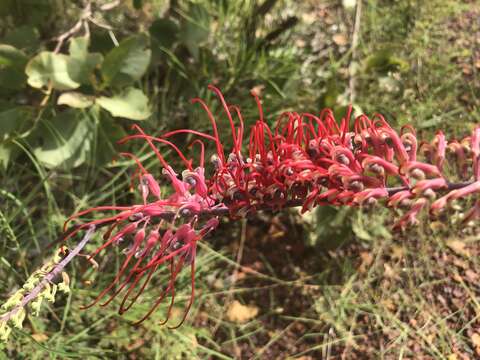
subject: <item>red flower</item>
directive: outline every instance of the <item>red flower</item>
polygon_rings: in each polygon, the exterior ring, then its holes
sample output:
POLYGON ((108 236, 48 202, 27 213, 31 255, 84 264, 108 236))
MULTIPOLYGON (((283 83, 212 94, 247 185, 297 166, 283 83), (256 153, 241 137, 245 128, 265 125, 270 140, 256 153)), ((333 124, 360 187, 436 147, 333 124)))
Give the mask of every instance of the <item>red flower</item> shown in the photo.
MULTIPOLYGON (((124 313, 132 306, 145 289, 155 272, 163 266, 169 267, 170 279, 151 308, 138 322, 145 320, 166 297, 170 295, 170 305, 165 322, 168 321, 175 298, 175 281, 182 268, 189 266, 191 274, 191 293, 181 325, 192 304, 194 296, 196 244, 207 234, 218 226, 218 216, 228 214, 234 218, 265 209, 275 210, 290 206, 302 206, 302 211, 307 211, 318 205, 370 205, 383 200, 392 208, 406 208, 406 212, 393 227, 399 229, 416 223, 420 213, 430 208, 433 213, 445 208, 449 202, 480 192, 480 128, 475 129, 472 136, 461 141, 448 142, 440 131, 431 143, 423 143, 419 146, 413 127, 406 126, 398 134, 381 115, 376 114, 370 119, 365 114, 351 120, 351 110, 337 123, 331 110, 325 109, 318 115, 307 113, 286 112, 281 115, 272 130, 266 123, 260 99, 253 93, 260 116, 245 135, 244 121, 239 107, 227 103, 220 91, 213 86, 209 86, 219 99, 230 126, 232 149, 228 152, 219 134, 215 117, 203 100, 194 99, 205 111, 212 125, 212 134, 187 129, 172 131, 156 137, 145 134, 141 128, 135 125, 136 134, 125 137, 121 143, 137 139, 146 141, 159 160, 164 176, 170 180, 171 192, 164 196, 154 176, 146 170, 135 155, 128 153, 121 154, 133 159, 138 166, 133 178, 137 180, 143 204, 128 206, 103 206, 84 211, 71 217, 69 221, 96 211, 115 211, 114 215, 81 225, 70 236, 91 225, 109 226, 104 235, 105 242, 90 257, 94 257, 113 246, 125 246, 123 264, 113 280, 88 307, 102 301, 104 306, 118 296, 122 296, 119 313, 124 313), (179 133, 189 133, 199 138, 191 143, 200 147, 198 167, 170 139, 179 133), (184 168, 180 177, 163 157, 158 146, 169 146, 176 153, 184 168), (454 183, 446 177, 447 152, 452 153, 454 170, 458 171, 458 179, 466 182, 454 183), (205 141, 212 141, 217 152, 211 157, 213 174, 205 169, 205 141), (425 153, 424 160, 419 160, 418 148, 425 153), (444 195, 433 203, 437 193, 444 195)), ((478 201, 466 217, 469 222, 480 215, 478 201)))

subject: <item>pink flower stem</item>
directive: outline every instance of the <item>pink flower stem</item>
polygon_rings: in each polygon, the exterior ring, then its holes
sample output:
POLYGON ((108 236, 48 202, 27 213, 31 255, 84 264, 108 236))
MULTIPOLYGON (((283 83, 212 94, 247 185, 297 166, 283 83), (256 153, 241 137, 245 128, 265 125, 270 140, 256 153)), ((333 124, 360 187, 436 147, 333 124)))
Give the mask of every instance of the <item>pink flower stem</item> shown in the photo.
MULTIPOLYGON (((461 182, 459 183, 448 183, 448 188, 444 189, 447 191, 450 191, 463 188, 470 185, 474 182, 461 182)), ((391 196, 398 192, 407 190, 411 190, 411 188, 407 186, 398 186, 400 187, 395 187, 387 188, 388 195, 391 196)))
MULTIPOLYGON (((196 216, 204 218, 219 216, 228 216, 230 211, 228 207, 225 205, 196 211, 192 209, 188 215, 189 218, 196 216)), ((159 220, 165 220, 170 221, 179 215, 174 211, 166 211, 154 216, 159 220)), ((449 183, 447 188, 441 191, 450 191, 462 188, 472 184, 472 182, 462 182, 458 183, 449 183)), ((296 199, 294 200, 289 200, 282 205, 282 208, 296 207, 304 205, 305 199, 296 199)), ((407 186, 401 186, 395 187, 386 188, 389 197, 401 191, 410 190, 411 188, 407 186)), ((275 209, 270 205, 262 204, 254 208, 258 211, 268 211, 275 209)), ((106 223, 102 223, 102 225, 107 225, 113 221, 106 223)))
MULTIPOLYGON (((223 205, 198 211, 191 210, 188 215, 189 218, 196 216, 202 218, 206 218, 220 216, 225 216, 229 215, 229 208, 223 205)), ((83 225, 74 225, 69 228, 55 241, 47 246, 50 247, 62 241, 72 233, 78 230, 83 225)), ((165 211, 154 216, 158 221, 163 220, 170 221, 179 215, 174 211, 165 211)), ((454 190, 463 188, 472 184, 472 182, 460 182, 458 183, 449 183, 447 188, 443 190, 448 192, 454 190)), ((281 207, 285 208, 301 206, 305 203, 305 199, 301 199, 289 200, 281 207)), ((407 186, 394 187, 386 188, 389 197, 399 192, 412 189, 407 186)), ((274 209, 271 205, 262 204, 256 207, 256 211, 269 211, 274 209)), ((113 224, 116 220, 109 220, 96 224, 96 229, 113 224)))

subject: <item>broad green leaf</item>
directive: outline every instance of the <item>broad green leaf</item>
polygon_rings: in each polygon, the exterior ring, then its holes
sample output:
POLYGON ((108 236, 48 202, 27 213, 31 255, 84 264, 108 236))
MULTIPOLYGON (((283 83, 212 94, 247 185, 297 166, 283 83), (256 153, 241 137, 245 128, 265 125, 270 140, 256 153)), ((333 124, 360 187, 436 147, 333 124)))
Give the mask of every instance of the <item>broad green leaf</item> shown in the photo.
POLYGON ((344 208, 336 208, 332 206, 320 206, 315 209, 302 215, 302 219, 307 228, 308 239, 309 245, 317 246, 323 249, 332 249, 336 248, 350 239, 352 234, 351 222, 348 215, 349 215, 350 209, 344 208))
POLYGON ((57 105, 65 105, 69 106, 73 108, 86 108, 94 104, 94 100, 93 97, 85 95, 81 93, 77 92, 67 92, 60 95, 57 101, 57 105))
POLYGON ((66 55, 43 51, 32 59, 28 63, 25 71, 28 77, 28 84, 35 88, 39 88, 48 87, 50 83, 55 89, 62 90, 68 90, 77 88, 81 85, 72 79, 68 71, 70 58, 66 55))
MULTIPOLYGON (((101 116, 98 128, 98 134, 96 148, 96 164, 99 165, 112 161, 113 157, 118 153, 118 140, 126 136, 125 131, 122 126, 115 122, 111 116, 105 112, 98 115, 101 116)), ((92 112, 95 110, 91 108, 92 112)))
POLYGON ((103 29, 98 29, 90 34, 90 51, 99 53, 106 54, 115 48, 115 46, 107 30, 103 29))
POLYGON ((383 209, 379 209, 375 214, 366 214, 359 210, 355 211, 353 215, 355 215, 350 217, 352 224, 352 230, 356 237, 362 240, 369 241, 381 239, 391 239, 392 236, 389 230, 386 226, 386 217, 388 216, 383 209))
POLYGON ((28 60, 27 56, 20 50, 10 45, 4 44, 0 44, 0 88, 3 88, 13 90, 20 90, 26 83, 26 76, 24 72, 26 64, 28 60))
POLYGON ((160 62, 166 57, 164 51, 172 48, 175 43, 178 39, 179 28, 176 23, 168 19, 156 19, 149 28, 149 32, 151 37, 152 60, 151 60, 153 67, 160 62))
POLYGON ((13 68, 7 68, 1 69, 0 67, 0 94, 2 94, 1 89, 6 89, 7 93, 11 93, 13 90, 17 91, 22 89, 25 86, 27 78, 23 71, 19 71, 13 68))
POLYGON ((37 26, 48 25, 50 19, 52 19, 52 15, 57 14, 58 12, 59 3, 55 1, 43 0, 0 0, 0 12, 5 11, 14 18, 14 23, 26 23, 37 26))
POLYGON ((94 70, 103 60, 103 56, 98 53, 88 53, 89 39, 86 37, 78 37, 72 39, 69 46, 70 58, 68 64, 68 70, 71 77, 74 81, 84 84, 90 84, 90 77, 94 70))
POLYGON ((106 85, 113 85, 120 86, 132 83, 133 81, 138 80, 143 76, 147 69, 151 58, 151 52, 149 48, 149 37, 145 34, 138 34, 127 38, 120 43, 119 46, 111 50, 106 56, 101 68, 103 77, 106 85))
POLYGON ((3 111, 11 109, 11 108, 15 106, 9 101, 5 100, 7 99, 0 98, 0 112, 3 111))
POLYGON ((88 54, 89 41, 88 37, 83 36, 85 37, 79 37, 73 38, 70 40, 69 47, 69 52, 72 57, 81 59, 85 58, 88 54))
POLYGON ((171 20, 167 19, 156 19, 149 28, 149 32, 153 40, 157 41, 157 45, 169 49, 177 39, 179 29, 175 22, 171 20))
POLYGON ((5 67, 11 67, 23 70, 28 60, 28 59, 24 52, 10 45, 4 44, 0 44, 0 68, 5 67))
POLYGON ((39 38, 39 34, 38 29, 30 25, 24 25, 14 29, 6 34, 2 41, 7 44, 14 46, 17 48, 29 51, 33 51, 39 48, 40 43, 39 38))
POLYGON ((34 133, 27 139, 31 147, 33 147, 33 152, 37 159, 45 166, 51 168, 62 166, 66 168, 72 168, 80 165, 86 161, 86 154, 90 151, 93 132, 91 124, 83 111, 70 109, 51 119, 42 119, 34 133))
POLYGON ((14 4, 14 0, 4 0, 0 2, 0 17, 4 17, 9 15, 12 13, 12 9, 14 4))
POLYGON ((97 104, 109 112, 113 116, 118 117, 122 117, 133 120, 146 120, 151 114, 148 102, 148 99, 141 90, 133 88, 128 88, 121 93, 111 97, 101 97, 96 100, 97 104))
POLYGON ((33 108, 25 106, 16 107, 0 112, 0 141, 15 132, 20 132, 25 129, 25 124, 33 118, 33 108))
POLYGON ((211 18, 207 10, 202 5, 191 3, 188 9, 188 14, 184 18, 180 34, 181 39, 195 58, 198 58, 198 49, 200 45, 208 39, 211 18))

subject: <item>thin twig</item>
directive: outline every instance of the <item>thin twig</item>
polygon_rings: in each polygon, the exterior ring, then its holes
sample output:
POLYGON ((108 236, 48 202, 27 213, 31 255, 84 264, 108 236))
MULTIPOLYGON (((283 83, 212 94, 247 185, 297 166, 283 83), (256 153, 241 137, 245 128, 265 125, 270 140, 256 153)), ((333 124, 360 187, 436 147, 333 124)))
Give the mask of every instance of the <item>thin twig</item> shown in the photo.
POLYGON ((9 311, 1 316, 0 317, 0 322, 6 322, 13 317, 16 313, 22 309, 32 301, 37 298, 41 291, 57 277, 63 270, 68 263, 76 256, 77 256, 91 238, 95 230, 95 226, 91 225, 83 238, 73 250, 61 261, 36 285, 32 291, 25 296, 19 304, 9 311))
MULTIPOLYGON (((67 39, 73 36, 80 31, 83 27, 85 31, 85 34, 88 38, 90 34, 89 23, 90 22, 99 27, 108 30, 110 33, 113 29, 110 25, 101 23, 93 17, 94 11, 92 8, 92 2, 88 1, 85 7, 82 11, 80 17, 76 23, 68 30, 64 33, 56 37, 57 43, 53 53, 57 53, 60 51, 63 44, 67 39)), ((116 0, 109 3, 101 5, 98 9, 104 12, 109 11, 113 9, 121 4, 120 0, 116 0)), ((116 46, 119 45, 114 41, 116 46)))
POLYGON ((60 51, 63 44, 68 38, 76 34, 83 27, 85 22, 89 19, 92 14, 91 2, 89 1, 86 6, 82 11, 81 15, 78 21, 68 30, 64 33, 60 35, 56 38, 57 42, 57 44, 54 50, 54 53, 58 53, 60 51))

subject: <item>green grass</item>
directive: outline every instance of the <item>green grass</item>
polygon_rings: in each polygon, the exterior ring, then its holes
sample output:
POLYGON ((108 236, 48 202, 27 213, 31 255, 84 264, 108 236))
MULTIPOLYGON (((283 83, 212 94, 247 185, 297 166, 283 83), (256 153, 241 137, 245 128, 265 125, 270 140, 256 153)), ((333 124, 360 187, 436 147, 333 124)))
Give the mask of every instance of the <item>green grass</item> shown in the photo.
MULTIPOLYGON (((479 325, 480 301, 476 277, 480 278, 479 239, 475 228, 445 227, 438 222, 426 223, 404 235, 390 232, 391 214, 385 211, 338 210, 327 208, 302 218, 294 211, 261 215, 245 222, 225 221, 216 234, 202 243, 198 254, 197 299, 186 324, 174 331, 158 325, 165 316, 167 304, 160 306, 153 316, 139 327, 131 326, 148 308, 167 276, 160 274, 136 307, 122 317, 117 314, 117 303, 82 311, 78 308, 87 303, 114 277, 121 258, 113 252, 99 262, 102 270, 97 272, 81 257, 68 267, 72 293, 57 296, 55 304, 44 304, 39 317, 28 314, 21 330, 14 330, 0 357, 20 359, 107 358, 131 359, 278 358, 360 358, 402 359, 417 358, 450 359, 479 356, 472 339, 479 325), (258 315, 243 325, 228 320, 227 311, 234 300, 259 309, 258 315), (465 248, 454 247, 457 239, 466 244, 465 248)), ((187 101, 194 96, 204 97, 218 113, 218 106, 205 86, 213 81, 223 89, 230 102, 240 104, 249 122, 257 118, 257 108, 248 93, 253 86, 265 85, 262 96, 270 123, 285 109, 314 111, 325 105, 342 112, 348 98, 351 31, 355 13, 342 8, 340 1, 304 2, 279 1, 267 16, 255 18, 254 2, 201 1, 213 19, 213 32, 194 60, 185 55, 186 49, 159 51, 160 60, 139 83, 151 100, 155 115, 144 127, 153 133, 186 126, 200 130, 209 129, 207 118, 187 101), (293 12, 302 20, 295 28, 284 31, 269 47, 259 48, 255 39, 271 32, 293 12), (339 45, 331 38, 340 33, 347 39, 347 45, 339 45), (316 17, 312 24, 307 15, 316 17)), ((357 51, 356 106, 367 113, 381 112, 397 126, 412 122, 425 137, 431 136, 437 128, 457 137, 468 132, 478 120, 478 72, 473 44, 480 31, 465 20, 468 12, 480 13, 476 4, 464 1, 364 0, 359 45, 357 51), (472 73, 463 74, 465 64, 472 73)), ((131 162, 120 160, 98 166, 95 162, 70 171, 46 168, 36 160, 27 144, 18 138, 20 158, 2 173, 0 216, 0 303, 7 299, 55 250, 46 246, 58 236, 63 222, 74 211, 104 204, 132 202, 129 186, 131 162)), ((153 8, 136 20, 117 13, 110 21, 129 25, 117 31, 119 36, 140 30, 162 6, 162 1, 143 1, 153 8)), ((183 271, 179 277, 180 298, 187 299, 189 275, 183 271)), ((153 156, 143 155, 148 167, 155 171, 157 165, 153 156)), ((136 143, 132 150, 146 155, 146 148, 136 143)), ((176 19, 188 18, 185 8, 181 7, 176 19)), ((178 306, 172 320, 174 325, 182 313, 178 306)), ((101 240, 97 237, 86 250, 94 249, 101 240)), ((36 97, 25 91, 31 104, 36 104, 36 97)), ((225 121, 220 126, 222 133, 229 132, 225 121)), ((59 33, 72 24, 59 24, 59 33)), ((57 109, 51 98, 48 109, 57 109)))

